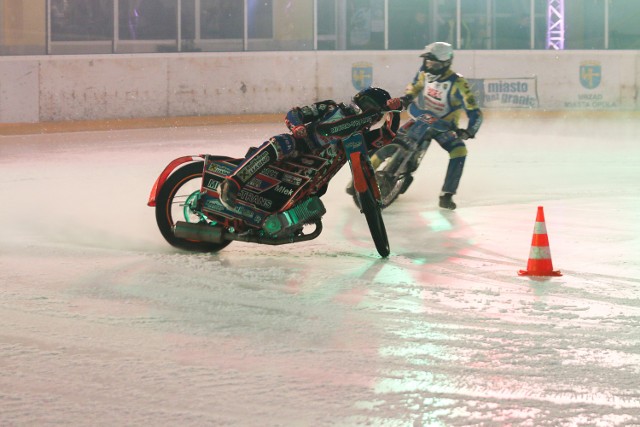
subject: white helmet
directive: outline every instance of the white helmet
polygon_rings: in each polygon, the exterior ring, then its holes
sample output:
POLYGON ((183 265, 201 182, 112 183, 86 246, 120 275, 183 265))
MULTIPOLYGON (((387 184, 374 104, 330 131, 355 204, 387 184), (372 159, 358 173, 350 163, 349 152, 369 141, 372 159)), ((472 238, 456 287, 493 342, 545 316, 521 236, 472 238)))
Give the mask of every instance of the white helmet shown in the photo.
POLYGON ((429 76, 430 81, 436 80, 440 76, 450 69, 453 58, 453 48, 449 43, 443 42, 435 42, 425 46, 425 51, 419 56, 425 59, 424 60, 423 69, 429 76))

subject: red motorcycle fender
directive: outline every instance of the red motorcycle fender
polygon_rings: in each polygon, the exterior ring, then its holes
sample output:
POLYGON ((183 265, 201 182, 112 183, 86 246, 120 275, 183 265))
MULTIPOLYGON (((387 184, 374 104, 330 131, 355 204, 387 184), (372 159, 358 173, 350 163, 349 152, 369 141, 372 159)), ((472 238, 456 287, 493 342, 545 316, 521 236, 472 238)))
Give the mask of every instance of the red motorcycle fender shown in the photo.
POLYGON ((150 193, 147 205, 153 208, 156 204, 156 198, 158 193, 164 184, 171 173, 179 166, 185 163, 202 160, 205 156, 199 155, 197 156, 185 156, 177 158, 168 164, 156 180, 150 193))
POLYGON ((362 166, 361 161, 361 152, 352 152, 350 155, 354 186, 355 190, 360 193, 363 193, 367 191, 367 186, 366 179, 364 175, 362 166))

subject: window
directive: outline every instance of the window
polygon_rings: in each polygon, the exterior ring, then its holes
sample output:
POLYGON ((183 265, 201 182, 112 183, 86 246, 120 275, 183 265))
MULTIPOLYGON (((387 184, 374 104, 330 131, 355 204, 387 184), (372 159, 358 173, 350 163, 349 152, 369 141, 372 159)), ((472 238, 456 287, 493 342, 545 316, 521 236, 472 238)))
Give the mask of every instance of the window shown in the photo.
POLYGON ((530 0, 495 0, 495 12, 494 17, 495 27, 494 49, 529 49, 531 41, 530 32, 530 0))
POLYGON ((47 38, 46 25, 46 15, 43 0, 0 0, 0 54, 7 55, 15 55, 42 54, 46 53, 46 42, 47 38))
POLYGON ((604 23, 605 9, 605 0, 565 0, 565 49, 605 49, 604 23))
POLYGON ((176 8, 176 2, 171 0, 119 0, 119 38, 122 40, 175 40, 177 35, 176 8))
MULTIPOLYGON (((8 55, 228 51, 371 50, 420 50, 433 41, 448 41, 456 49, 547 49, 547 0, 0 0, 0 55, 8 55)), ((637 24, 640 8, 640 0, 564 0, 564 49, 640 49, 640 28, 637 24)))
POLYGON ((346 13, 347 23, 347 49, 357 50, 374 49, 384 49, 384 30, 385 26, 384 22, 385 18, 384 13, 384 0, 347 0, 347 9, 346 13))
MULTIPOLYGON (((460 14, 461 18, 460 27, 460 36, 459 47, 456 39, 457 35, 457 29, 453 30, 454 34, 448 34, 449 39, 454 41, 453 45, 460 49, 479 49, 488 48, 489 44, 489 31, 488 24, 490 15, 488 11, 489 6, 489 2, 485 0, 462 0, 460 14)), ((451 28, 448 33, 452 33, 451 28)))
POLYGON ((111 40, 113 33, 113 0, 51 0, 51 37, 52 41, 80 41, 103 40, 111 40))
POLYGON ((313 50, 314 18, 314 0, 248 0, 247 22, 248 34, 248 50, 274 51, 285 50, 313 50))
POLYGON ((435 41, 434 20, 435 15, 431 13, 431 0, 389 0, 389 49, 400 49, 421 50, 429 43, 435 41))
POLYGON ((339 25, 337 17, 339 16, 337 0, 318 0, 317 6, 318 50, 334 50, 339 48, 338 43, 338 31, 339 25))
POLYGON ((640 49, 640 25, 638 25, 638 17, 640 17, 640 2, 636 0, 614 0, 609 3, 609 48, 614 49, 640 49))
POLYGON ((243 2, 236 0, 201 0, 200 20, 201 24, 201 37, 205 39, 243 39, 243 2))

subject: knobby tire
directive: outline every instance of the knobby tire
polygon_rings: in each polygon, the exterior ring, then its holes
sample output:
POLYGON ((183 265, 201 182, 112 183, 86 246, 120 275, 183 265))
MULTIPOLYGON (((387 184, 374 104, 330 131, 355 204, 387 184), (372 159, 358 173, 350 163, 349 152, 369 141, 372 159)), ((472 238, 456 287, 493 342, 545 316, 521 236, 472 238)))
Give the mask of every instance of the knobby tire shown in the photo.
POLYGON ((176 237, 173 231, 173 227, 177 221, 183 221, 194 222, 194 219, 187 218, 182 214, 184 203, 189 195, 201 185, 204 161, 200 161, 182 165, 172 173, 161 188, 156 199, 156 206, 155 211, 157 224, 162 235, 168 243, 175 247, 185 250, 196 252, 216 252, 222 249, 228 245, 231 241, 226 241, 220 244, 205 242, 193 241, 176 237), (191 187, 191 191, 185 191, 185 187, 191 187))
MULTIPOLYGON (((399 195, 403 193, 406 176, 402 174, 399 178, 396 173, 388 173, 385 169, 388 164, 387 160, 392 158, 397 151, 403 148, 396 144, 390 144, 378 150, 371 158, 372 162, 378 166, 375 168, 376 178, 380 189, 381 197, 381 209, 385 209, 397 199, 399 195)), ((357 192, 354 192, 353 199, 357 207, 361 209, 359 198, 357 192)))
POLYGON ((367 187, 366 191, 362 193, 355 192, 359 197, 359 203, 367 221, 369 229, 377 250, 381 257, 385 258, 389 256, 390 252, 390 247, 385 226, 381 212, 381 208, 374 195, 373 185, 377 185, 373 177, 373 171, 367 164, 362 165, 364 176, 366 177, 367 187))

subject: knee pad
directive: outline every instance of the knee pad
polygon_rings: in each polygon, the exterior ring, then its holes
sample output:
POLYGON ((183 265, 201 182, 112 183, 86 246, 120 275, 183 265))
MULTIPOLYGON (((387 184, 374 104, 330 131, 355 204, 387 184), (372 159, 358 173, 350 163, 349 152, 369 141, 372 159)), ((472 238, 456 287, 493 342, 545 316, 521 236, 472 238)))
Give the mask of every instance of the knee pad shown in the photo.
POLYGON ((450 159, 453 159, 467 156, 467 149, 465 145, 458 146, 454 147, 449 153, 450 159))
POLYGON ((466 156, 467 152, 466 146, 463 140, 459 139, 456 133, 452 131, 447 131, 449 132, 442 133, 436 136, 435 138, 438 143, 444 150, 448 152, 451 158, 455 158, 462 157, 466 156))
POLYGON ((450 152, 457 146, 461 143, 464 145, 462 141, 458 139, 457 134, 451 130, 434 135, 434 139, 438 142, 440 146, 448 152, 450 152))

